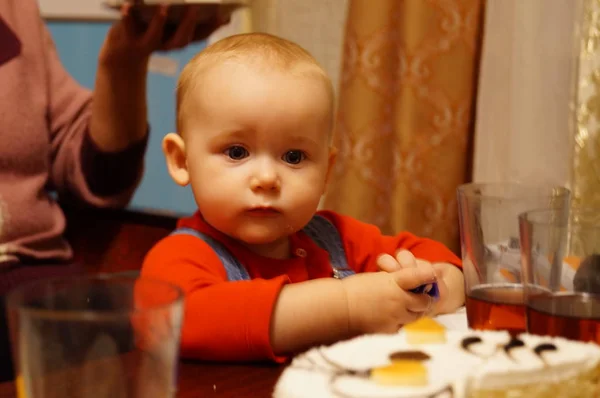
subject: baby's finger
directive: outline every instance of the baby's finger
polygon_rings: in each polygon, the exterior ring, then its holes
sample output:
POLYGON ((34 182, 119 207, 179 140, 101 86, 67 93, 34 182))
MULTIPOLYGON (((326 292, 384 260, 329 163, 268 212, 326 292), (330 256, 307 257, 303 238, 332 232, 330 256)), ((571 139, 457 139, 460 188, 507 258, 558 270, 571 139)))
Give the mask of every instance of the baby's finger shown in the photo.
POLYGON ((426 313, 431 309, 433 300, 430 296, 423 294, 416 294, 407 292, 406 307, 407 310, 414 313, 426 313))
POLYGON ((377 258, 376 262, 380 270, 386 272, 393 272, 401 269, 400 265, 398 263, 391 255, 387 254, 382 254, 377 258))
POLYGON ((407 291, 419 287, 419 286, 429 284, 435 282, 437 278, 432 266, 425 267, 416 267, 404 268, 394 272, 392 274, 399 287, 407 291))
POLYGON ((436 301, 442 302, 437 305, 439 306, 440 304, 443 308, 443 302, 445 301, 449 294, 448 287, 445 282, 443 276, 441 268, 442 266, 438 264, 432 266, 435 269, 437 277, 438 297, 436 301))
POLYGON ((400 250, 396 252, 396 256, 395 257, 400 266, 404 268, 409 267, 415 267, 417 266, 417 262, 414 256, 410 251, 406 250, 400 250))
MULTIPOLYGON (((418 267, 433 267, 433 265, 428 261, 421 259, 415 259, 416 263, 418 267)), ((433 286, 432 284, 429 284, 425 286, 424 285, 423 289, 418 292, 419 293, 423 293, 427 294, 428 293, 432 290, 433 286)), ((435 269, 434 267, 434 271, 435 273, 435 269)))
POLYGON ((406 311, 406 312, 402 317, 398 326, 398 330, 399 329, 406 324, 413 322, 417 320, 422 317, 422 313, 409 311, 406 311))
POLYGON ((415 261, 417 265, 417 266, 421 266, 426 265, 432 266, 432 263, 426 260, 422 259, 417 259, 416 257, 415 261))

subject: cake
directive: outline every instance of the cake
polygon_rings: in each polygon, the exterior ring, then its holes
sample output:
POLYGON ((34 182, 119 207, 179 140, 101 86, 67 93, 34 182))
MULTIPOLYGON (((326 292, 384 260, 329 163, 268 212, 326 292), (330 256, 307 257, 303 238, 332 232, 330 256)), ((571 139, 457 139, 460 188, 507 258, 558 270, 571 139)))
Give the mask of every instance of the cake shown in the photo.
POLYGON ((412 345, 434 343, 446 343, 446 330, 442 325, 430 318, 422 318, 403 327, 407 343, 412 345))
POLYGON ((576 342, 560 338, 522 334, 516 337, 500 331, 464 331, 444 330, 443 340, 437 332, 444 327, 429 318, 404 327, 398 334, 385 334, 365 335, 329 346, 315 347, 297 356, 283 372, 275 387, 274 398, 326 398, 333 397, 356 398, 415 398, 420 397, 443 398, 504 398, 575 397, 580 398, 600 396, 600 347, 593 343, 576 342), (423 332, 426 338, 418 338, 423 332))

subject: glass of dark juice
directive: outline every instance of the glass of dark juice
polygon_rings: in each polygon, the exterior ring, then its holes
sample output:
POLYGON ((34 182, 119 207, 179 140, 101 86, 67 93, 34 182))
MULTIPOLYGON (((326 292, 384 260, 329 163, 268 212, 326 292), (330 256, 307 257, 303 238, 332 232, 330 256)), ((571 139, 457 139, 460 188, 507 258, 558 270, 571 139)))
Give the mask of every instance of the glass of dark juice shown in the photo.
POLYGON ((570 199, 570 191, 564 187, 510 183, 471 183, 462 185, 458 189, 458 201, 463 269, 465 281, 466 305, 468 324, 470 328, 482 330, 506 330, 513 334, 524 332, 526 328, 524 293, 521 264, 518 215, 530 209, 543 207, 567 211, 570 199))
POLYGON ((525 286, 525 294, 527 329, 529 333, 541 335, 558 336, 575 340, 600 342, 600 209, 588 208, 571 208, 567 215, 552 209, 533 210, 520 215, 520 230, 525 286))

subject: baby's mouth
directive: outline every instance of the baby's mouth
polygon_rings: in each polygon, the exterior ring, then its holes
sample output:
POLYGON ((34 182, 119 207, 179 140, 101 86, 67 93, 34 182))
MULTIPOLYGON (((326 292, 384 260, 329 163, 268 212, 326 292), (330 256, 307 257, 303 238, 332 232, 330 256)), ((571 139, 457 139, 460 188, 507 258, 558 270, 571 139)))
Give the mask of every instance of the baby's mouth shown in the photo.
POLYGON ((265 206, 258 206, 260 207, 255 207, 251 208, 246 212, 249 214, 255 216, 264 217, 275 216, 280 214, 279 210, 273 207, 265 206))

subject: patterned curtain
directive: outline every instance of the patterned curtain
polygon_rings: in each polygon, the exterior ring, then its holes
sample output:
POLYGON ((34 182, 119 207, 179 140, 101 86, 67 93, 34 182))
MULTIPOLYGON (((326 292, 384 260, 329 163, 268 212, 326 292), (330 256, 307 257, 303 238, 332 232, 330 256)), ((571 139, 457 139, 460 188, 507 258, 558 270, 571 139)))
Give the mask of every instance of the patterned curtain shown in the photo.
POLYGON ((574 83, 575 88, 574 127, 573 164, 572 187, 574 200, 582 205, 600 207, 600 0, 584 0, 582 13, 578 15, 580 28, 578 52, 578 66, 574 83))
POLYGON ((375 7, 372 0, 350 0, 345 35, 335 141, 339 154, 331 184, 325 199, 325 207, 347 214, 376 225, 389 234, 404 230, 439 240, 458 252, 458 239, 456 189, 467 177, 480 32, 484 0, 378 0, 375 7))

